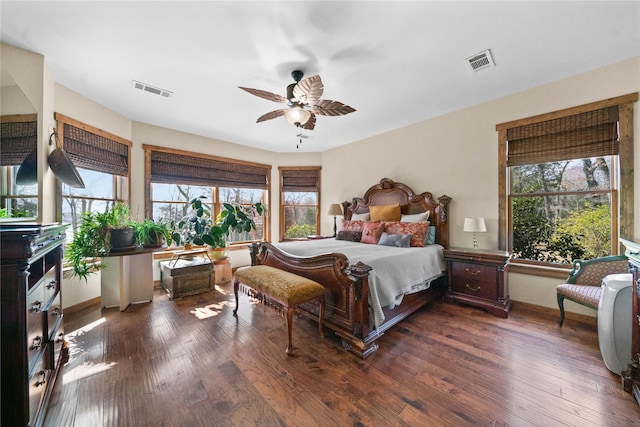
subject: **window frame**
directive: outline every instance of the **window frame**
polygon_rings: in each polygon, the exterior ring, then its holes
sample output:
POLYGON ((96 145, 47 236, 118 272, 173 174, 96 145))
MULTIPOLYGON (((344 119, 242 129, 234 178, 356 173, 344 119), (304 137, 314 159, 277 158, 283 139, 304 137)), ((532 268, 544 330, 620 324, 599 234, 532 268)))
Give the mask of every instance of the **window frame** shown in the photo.
MULTIPOLYGON (((98 198, 89 196, 80 196, 75 198, 80 199, 104 201, 110 203, 114 203, 119 200, 130 205, 131 173, 131 152, 132 142, 123 138, 77 120, 56 112, 53 117, 56 121, 56 132, 57 136, 54 140, 63 150, 65 137, 64 130, 65 124, 116 142, 126 146, 128 163, 127 171, 126 175, 120 175, 111 173, 113 180, 113 199, 98 198)), ((62 221, 63 200, 65 196, 62 192, 62 183, 57 179, 56 188, 56 214, 58 221, 62 221)), ((73 233, 70 227, 68 233, 73 233)), ((107 173, 101 171, 96 172, 107 173)), ((94 170, 89 168, 83 168, 87 169, 94 170)))
MULTIPOLYGON (((263 214, 263 230, 264 232, 263 241, 270 241, 271 231, 269 216, 270 209, 269 206, 271 183, 269 179, 272 166, 270 165, 210 155, 188 151, 146 144, 142 144, 144 152, 144 205, 145 217, 149 218, 153 217, 152 205, 154 200, 152 198, 152 182, 151 178, 152 152, 155 151, 191 157, 196 157, 240 165, 256 166, 267 169, 267 180, 266 189, 257 189, 263 192, 263 205, 267 208, 263 214)), ((219 189, 222 187, 229 188, 236 188, 231 185, 218 186, 211 184, 212 191, 211 200, 206 200, 206 203, 210 205, 212 209, 212 214, 214 218, 218 215, 221 210, 219 189)), ((227 249, 247 247, 253 241, 243 241, 241 242, 229 242, 227 249)), ((202 184, 195 183, 192 185, 202 186, 202 184)))
MULTIPOLYGON (((498 133, 498 241, 499 249, 504 250, 510 249, 512 240, 511 225, 511 208, 509 174, 510 170, 507 164, 507 129, 555 119, 609 107, 615 106, 619 107, 619 118, 618 122, 619 142, 618 164, 619 168, 619 180, 616 186, 612 181, 612 254, 617 254, 622 251, 618 237, 634 237, 634 178, 633 174, 634 160, 634 134, 633 129, 634 103, 638 101, 638 92, 608 99, 500 124, 495 125, 498 133)), ((531 273, 548 277, 565 278, 570 266, 556 266, 549 263, 543 263, 516 259, 511 262, 510 272, 531 273)))
POLYGON ((283 172, 292 171, 290 172, 299 171, 317 171, 317 191, 316 205, 303 205, 306 206, 316 206, 316 223, 315 234, 320 235, 320 217, 321 195, 321 166, 282 166, 277 169, 279 169, 279 208, 280 212, 279 219, 279 241, 283 241, 292 240, 286 238, 285 221, 285 199, 284 195, 287 191, 283 191, 283 172))

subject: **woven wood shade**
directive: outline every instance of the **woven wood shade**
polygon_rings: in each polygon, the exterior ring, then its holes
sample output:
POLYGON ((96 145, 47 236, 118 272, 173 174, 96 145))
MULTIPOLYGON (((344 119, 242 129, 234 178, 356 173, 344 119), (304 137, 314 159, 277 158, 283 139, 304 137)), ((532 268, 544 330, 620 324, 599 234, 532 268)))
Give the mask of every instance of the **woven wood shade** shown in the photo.
POLYGON ((151 181, 159 183, 212 186, 242 188, 250 188, 266 190, 268 186, 269 169, 262 166, 231 162, 227 162, 223 160, 192 156, 151 150, 151 181))
POLYGON ((614 106, 569 116, 507 129, 507 165, 512 166, 542 163, 565 160, 613 155, 617 155, 619 150, 618 125, 618 107, 614 106))
POLYGON ((129 165, 129 147, 125 144, 119 142, 64 123, 64 144, 63 148, 75 166, 100 172, 123 176, 127 176, 129 165))
POLYGON ((281 172, 282 179, 281 188, 283 192, 319 192, 318 188, 320 169, 302 169, 298 170, 288 169, 282 169, 281 172))
POLYGON ((37 121, 30 121, 28 122, 3 122, 0 126, 1 141, 0 150, 0 166, 21 165, 25 159, 37 145, 37 121))

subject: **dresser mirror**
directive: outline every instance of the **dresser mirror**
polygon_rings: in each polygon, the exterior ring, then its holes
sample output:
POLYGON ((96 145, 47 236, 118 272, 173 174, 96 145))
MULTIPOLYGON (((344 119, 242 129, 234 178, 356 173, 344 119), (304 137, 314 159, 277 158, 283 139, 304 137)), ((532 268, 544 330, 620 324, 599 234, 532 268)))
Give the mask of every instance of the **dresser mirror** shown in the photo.
POLYGON ((38 136, 37 111, 6 69, 2 66, 0 76, 0 124, 1 128, 0 149, 0 221, 33 220, 38 216, 39 195, 38 190, 38 160, 38 136))

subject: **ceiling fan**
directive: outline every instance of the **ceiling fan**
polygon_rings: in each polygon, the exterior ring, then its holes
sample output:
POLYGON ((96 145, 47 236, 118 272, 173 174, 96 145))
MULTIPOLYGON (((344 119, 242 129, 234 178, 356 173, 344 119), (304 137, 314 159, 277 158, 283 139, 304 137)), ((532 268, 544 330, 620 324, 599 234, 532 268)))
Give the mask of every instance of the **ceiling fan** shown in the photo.
POLYGON ((257 123, 283 116, 290 123, 299 128, 313 130, 316 122, 316 115, 333 116, 342 116, 357 110, 338 101, 320 99, 323 93, 323 84, 319 75, 313 76, 303 79, 304 73, 299 70, 294 70, 291 74, 295 82, 287 86, 286 97, 267 91, 243 87, 239 88, 257 96, 275 102, 286 104, 290 107, 269 112, 259 117, 257 123))

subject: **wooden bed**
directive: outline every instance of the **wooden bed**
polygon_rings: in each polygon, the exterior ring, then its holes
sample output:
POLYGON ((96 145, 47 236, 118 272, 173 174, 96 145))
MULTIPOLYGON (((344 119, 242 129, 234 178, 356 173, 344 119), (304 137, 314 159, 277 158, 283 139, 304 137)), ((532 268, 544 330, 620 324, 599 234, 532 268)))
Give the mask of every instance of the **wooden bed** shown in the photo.
MULTIPOLYGON (((378 350, 377 339, 387 330, 427 303, 441 298, 443 290, 446 286, 446 275, 434 281, 428 289, 404 296, 401 304, 392 309, 384 309, 384 322, 376 329, 369 309, 369 274, 371 267, 362 263, 350 264, 346 256, 339 253, 327 253, 310 257, 299 257, 284 252, 268 242, 264 242, 251 245, 252 265, 269 265, 303 276, 321 283, 325 288, 326 311, 324 320, 325 326, 341 337, 344 348, 364 359, 378 350)), ((369 188, 362 198, 355 197, 352 202, 343 202, 345 220, 350 220, 353 214, 360 214, 368 212, 370 206, 388 205, 399 203, 403 214, 413 214, 430 211, 429 220, 436 229, 436 243, 447 249, 449 240, 448 219, 448 206, 450 198, 444 195, 435 200, 430 192, 416 194, 406 185, 384 177, 379 183, 369 188)), ((299 306, 299 312, 313 319, 318 319, 318 305, 313 303, 299 306)))

